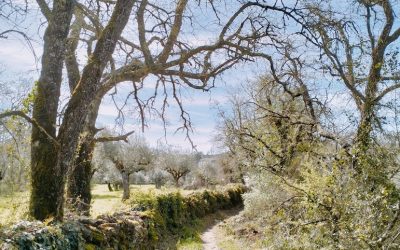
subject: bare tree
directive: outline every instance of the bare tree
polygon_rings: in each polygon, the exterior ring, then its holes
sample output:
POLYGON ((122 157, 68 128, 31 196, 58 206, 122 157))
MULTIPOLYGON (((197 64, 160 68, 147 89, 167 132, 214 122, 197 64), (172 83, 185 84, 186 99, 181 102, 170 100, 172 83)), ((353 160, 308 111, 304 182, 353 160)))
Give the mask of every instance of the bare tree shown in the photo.
POLYGON ((192 171, 197 164, 196 156, 193 154, 180 152, 179 150, 175 150, 169 147, 158 152, 157 162, 155 167, 163 170, 170 174, 174 182, 176 187, 180 187, 180 180, 186 176, 190 171, 192 171))
POLYGON ((310 16, 307 24, 315 35, 307 37, 309 41, 321 49, 322 64, 322 68, 343 84, 351 94, 359 113, 360 118, 355 139, 358 154, 366 153, 369 148, 371 140, 371 134, 375 124, 378 128, 382 126, 377 111, 384 98, 389 96, 389 94, 400 87, 399 82, 400 78, 398 65, 393 60, 398 52, 394 45, 399 41, 400 29, 395 24, 395 17, 400 13, 393 7, 396 1, 385 0, 379 1, 357 1, 355 9, 351 8, 352 14, 337 10, 333 6, 333 2, 328 2, 327 5, 322 4, 308 5, 310 16))

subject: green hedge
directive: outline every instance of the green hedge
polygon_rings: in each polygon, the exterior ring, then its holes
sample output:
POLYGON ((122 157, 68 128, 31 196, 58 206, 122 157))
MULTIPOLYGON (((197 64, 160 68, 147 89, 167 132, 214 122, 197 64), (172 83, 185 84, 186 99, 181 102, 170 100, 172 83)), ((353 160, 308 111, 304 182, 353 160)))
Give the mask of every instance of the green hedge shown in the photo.
POLYGON ((168 245, 180 238, 185 231, 185 227, 190 226, 197 219, 221 209, 228 209, 242 204, 241 194, 245 191, 243 186, 231 186, 221 191, 209 191, 197 192, 184 197, 179 193, 172 193, 158 196, 144 195, 131 200, 132 207, 131 211, 117 212, 111 216, 103 215, 95 219, 87 218, 80 218, 70 219, 63 223, 52 225, 46 225, 40 222, 22 222, 0 233, 0 249, 86 249, 90 250, 95 249, 164 249, 168 245))

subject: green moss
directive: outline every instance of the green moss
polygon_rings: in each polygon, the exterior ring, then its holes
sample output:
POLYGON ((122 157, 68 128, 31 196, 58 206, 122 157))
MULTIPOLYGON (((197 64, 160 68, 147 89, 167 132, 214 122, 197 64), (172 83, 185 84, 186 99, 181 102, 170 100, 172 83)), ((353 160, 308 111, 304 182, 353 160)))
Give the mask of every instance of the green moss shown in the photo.
POLYGON ((94 242, 102 242, 106 239, 105 238, 104 234, 100 231, 96 229, 91 229, 91 235, 93 239, 94 242))
POLYGON ((96 246, 92 244, 85 244, 84 249, 87 250, 96 250, 96 246))

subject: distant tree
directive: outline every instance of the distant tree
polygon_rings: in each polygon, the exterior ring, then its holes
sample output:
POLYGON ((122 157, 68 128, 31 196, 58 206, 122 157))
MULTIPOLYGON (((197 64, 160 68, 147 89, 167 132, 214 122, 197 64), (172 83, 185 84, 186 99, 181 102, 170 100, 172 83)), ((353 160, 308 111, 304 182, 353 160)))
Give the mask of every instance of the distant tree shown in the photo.
POLYGON ((118 185, 116 185, 120 180, 120 175, 116 170, 115 172, 115 167, 113 163, 111 161, 107 160, 104 159, 104 155, 103 146, 102 144, 98 144, 95 149, 93 155, 92 164, 94 169, 96 170, 93 176, 93 182, 96 183, 103 184, 107 184, 107 186, 110 192, 118 190, 118 185))
POLYGON ((153 159, 153 155, 150 149, 143 138, 134 136, 132 136, 127 144, 124 144, 120 142, 107 142, 103 143, 104 157, 113 163, 115 167, 121 175, 122 180, 123 192, 122 200, 126 200, 130 198, 129 178, 131 174, 144 170, 150 165, 153 159))
POLYGON ((168 179, 168 172, 164 171, 165 170, 155 168, 152 172, 152 179, 154 182, 157 189, 161 188, 167 181, 168 179))
POLYGON ((156 167, 169 173, 174 181, 176 187, 180 187, 180 180, 186 176, 189 172, 193 170, 197 163, 197 158, 195 154, 185 153, 181 152, 178 150, 173 150, 172 148, 168 148, 158 153, 156 167))
POLYGON ((17 191, 25 191, 29 182, 29 148, 27 147, 28 143, 29 128, 26 123, 15 119, 11 119, 3 122, 3 128, 0 127, 0 178, 0 193, 11 193, 17 191))
POLYGON ((227 183, 240 183, 245 184, 244 181, 244 167, 238 158, 237 160, 234 154, 227 152, 229 153, 224 153, 216 156, 216 164, 219 169, 221 169, 222 173, 223 173, 223 177, 227 183))
POLYGON ((195 182, 197 181, 199 186, 203 187, 207 187, 211 185, 215 185, 219 183, 222 183, 222 178, 223 178, 220 172, 220 167, 219 169, 215 161, 200 161, 194 172, 194 176, 195 182))

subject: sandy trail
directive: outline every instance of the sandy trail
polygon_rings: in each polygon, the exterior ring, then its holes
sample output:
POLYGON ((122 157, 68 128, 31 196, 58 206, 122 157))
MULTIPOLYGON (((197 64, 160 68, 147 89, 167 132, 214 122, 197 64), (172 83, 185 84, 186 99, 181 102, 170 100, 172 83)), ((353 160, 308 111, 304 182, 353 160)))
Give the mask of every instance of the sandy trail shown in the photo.
POLYGON ((235 209, 231 210, 225 211, 224 210, 223 217, 218 220, 216 220, 214 224, 209 226, 205 232, 201 235, 201 238, 203 242, 203 250, 223 250, 218 247, 218 243, 223 239, 225 238, 224 231, 221 227, 225 222, 224 220, 230 217, 237 215, 241 210, 239 209, 235 209))
POLYGON ((203 249, 206 250, 219 250, 218 246, 217 245, 218 243, 216 234, 217 228, 220 224, 219 222, 218 224, 207 230, 202 234, 201 238, 203 242, 203 249))

